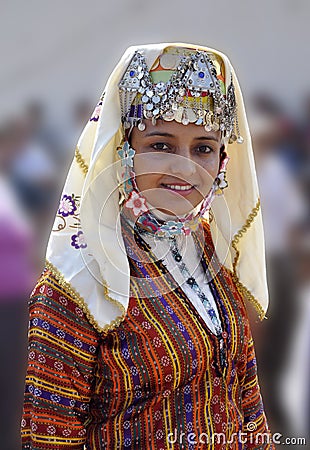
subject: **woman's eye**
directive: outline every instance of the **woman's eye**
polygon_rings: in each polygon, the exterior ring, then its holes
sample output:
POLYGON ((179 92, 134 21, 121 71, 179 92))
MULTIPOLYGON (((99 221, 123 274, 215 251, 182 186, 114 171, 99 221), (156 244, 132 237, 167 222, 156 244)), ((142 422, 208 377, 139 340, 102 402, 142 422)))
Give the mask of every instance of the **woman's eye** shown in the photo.
POLYGON ((198 153, 211 153, 213 150, 210 146, 206 145, 202 145, 197 148, 198 153))
POLYGON ((164 143, 156 143, 151 146, 154 150, 162 151, 163 150, 167 150, 168 148, 168 146, 164 143))

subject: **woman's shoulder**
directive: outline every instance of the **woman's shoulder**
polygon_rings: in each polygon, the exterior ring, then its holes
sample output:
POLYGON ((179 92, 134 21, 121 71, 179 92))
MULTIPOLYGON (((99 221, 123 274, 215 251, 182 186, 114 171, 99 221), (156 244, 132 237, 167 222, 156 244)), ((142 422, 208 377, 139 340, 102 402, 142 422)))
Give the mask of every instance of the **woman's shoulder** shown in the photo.
POLYGON ((55 274, 49 267, 45 267, 34 288, 30 297, 29 304, 30 316, 35 315, 45 316, 54 320, 67 321, 76 325, 93 331, 93 327, 89 321, 87 312, 83 303, 77 297, 73 288, 68 287, 68 283, 60 277, 55 274))
POLYGON ((40 276, 30 296, 30 300, 35 300, 39 298, 44 297, 52 299, 58 299, 62 298, 63 302, 67 305, 68 302, 75 302, 71 292, 67 289, 65 287, 61 281, 53 272, 50 268, 46 266, 40 276), (66 299, 66 302, 63 300, 66 299))

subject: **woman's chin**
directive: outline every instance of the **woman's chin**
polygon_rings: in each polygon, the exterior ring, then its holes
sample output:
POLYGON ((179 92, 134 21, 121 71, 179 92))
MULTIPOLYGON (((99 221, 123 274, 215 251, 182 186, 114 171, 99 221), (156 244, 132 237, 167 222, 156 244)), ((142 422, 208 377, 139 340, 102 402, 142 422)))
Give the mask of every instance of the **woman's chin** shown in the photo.
POLYGON ((192 203, 186 199, 182 199, 172 202, 156 202, 149 200, 147 200, 149 208, 152 213, 152 209, 156 209, 153 212, 159 211, 164 214, 175 217, 176 218, 184 216, 192 212, 201 202, 192 203))

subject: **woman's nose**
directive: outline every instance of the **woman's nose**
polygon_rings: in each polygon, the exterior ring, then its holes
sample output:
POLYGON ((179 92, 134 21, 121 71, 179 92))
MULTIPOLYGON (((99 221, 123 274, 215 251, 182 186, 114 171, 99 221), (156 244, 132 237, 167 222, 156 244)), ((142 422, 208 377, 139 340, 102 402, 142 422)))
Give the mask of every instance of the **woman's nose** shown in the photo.
POLYGON ((196 170, 196 163, 193 161, 189 152, 185 150, 186 151, 183 151, 178 154, 174 154, 172 155, 173 157, 171 161, 171 170, 172 174, 181 176, 184 178, 188 177, 194 174, 196 170))

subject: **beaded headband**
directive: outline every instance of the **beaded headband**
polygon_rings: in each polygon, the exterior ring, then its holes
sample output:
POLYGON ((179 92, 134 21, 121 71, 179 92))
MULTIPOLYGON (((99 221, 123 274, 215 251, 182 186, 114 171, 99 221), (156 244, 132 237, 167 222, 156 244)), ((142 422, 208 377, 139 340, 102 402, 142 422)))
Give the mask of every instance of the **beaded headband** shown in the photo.
POLYGON ((240 135, 237 117, 237 109, 234 86, 232 80, 227 89, 227 95, 225 86, 212 60, 212 55, 202 51, 192 51, 185 54, 185 48, 183 55, 164 53, 160 59, 165 59, 165 64, 158 63, 171 70, 149 71, 144 57, 140 52, 135 52, 119 84, 122 121, 125 130, 134 125, 142 132, 146 126, 142 119, 151 119, 154 125, 157 119, 168 121, 174 120, 185 125, 192 123, 199 125, 204 125, 206 131, 221 131, 223 136, 229 138, 231 142, 236 141, 242 144, 243 140, 240 135), (159 74, 168 80, 163 81, 153 75, 159 74), (167 62, 170 56, 170 67, 167 62))

